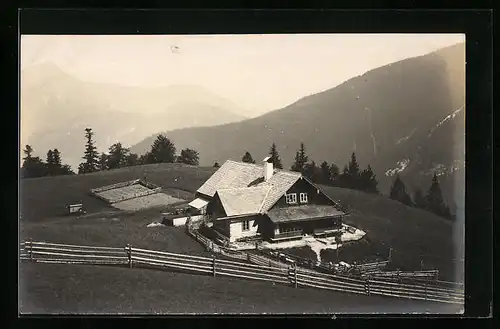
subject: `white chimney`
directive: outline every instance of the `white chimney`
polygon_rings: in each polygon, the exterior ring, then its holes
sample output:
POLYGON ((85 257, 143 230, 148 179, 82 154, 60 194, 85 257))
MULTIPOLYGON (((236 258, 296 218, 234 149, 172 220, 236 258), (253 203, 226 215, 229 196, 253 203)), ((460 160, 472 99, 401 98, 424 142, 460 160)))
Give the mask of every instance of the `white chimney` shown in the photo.
POLYGON ((263 159, 264 165, 264 180, 267 181, 272 177, 273 173, 273 164, 271 158, 272 157, 267 157, 263 159))

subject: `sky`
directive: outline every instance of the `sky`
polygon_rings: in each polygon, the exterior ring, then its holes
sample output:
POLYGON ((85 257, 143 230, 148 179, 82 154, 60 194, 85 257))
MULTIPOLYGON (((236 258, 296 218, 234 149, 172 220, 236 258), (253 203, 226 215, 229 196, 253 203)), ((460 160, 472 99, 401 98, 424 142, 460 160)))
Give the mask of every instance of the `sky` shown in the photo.
POLYGON ((374 68, 411 57, 423 55, 441 48, 465 41, 465 35, 461 34, 276 34, 272 35, 67 35, 21 35, 21 69, 43 62, 52 62, 65 71, 85 81, 147 87, 155 87, 182 84, 201 86, 249 110, 253 116, 284 107, 303 97, 332 88, 351 78, 362 74, 374 68))

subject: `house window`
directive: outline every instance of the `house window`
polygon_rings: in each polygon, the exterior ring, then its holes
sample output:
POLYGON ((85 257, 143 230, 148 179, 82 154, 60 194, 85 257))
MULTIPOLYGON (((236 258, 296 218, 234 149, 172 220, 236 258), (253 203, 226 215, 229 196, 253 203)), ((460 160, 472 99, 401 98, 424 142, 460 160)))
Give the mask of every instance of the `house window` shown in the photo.
POLYGON ((306 203, 308 202, 307 193, 300 193, 300 203, 306 203))
POLYGON ((297 197, 296 193, 292 193, 290 194, 286 194, 286 203, 291 204, 297 203, 297 197))
POLYGON ((247 219, 247 221, 243 221, 242 224, 242 230, 244 231, 248 231, 250 228, 250 223, 247 219))

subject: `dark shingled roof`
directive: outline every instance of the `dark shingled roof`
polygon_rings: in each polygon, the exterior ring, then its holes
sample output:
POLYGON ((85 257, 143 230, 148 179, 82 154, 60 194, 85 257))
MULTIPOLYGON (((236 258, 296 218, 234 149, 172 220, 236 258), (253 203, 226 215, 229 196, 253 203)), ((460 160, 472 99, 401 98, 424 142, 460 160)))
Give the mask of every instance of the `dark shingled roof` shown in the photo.
POLYGON ((273 223, 277 223, 297 221, 315 220, 319 218, 328 217, 340 216, 346 214, 332 206, 308 205, 301 205, 299 206, 294 206, 281 208, 271 209, 267 214, 273 223))

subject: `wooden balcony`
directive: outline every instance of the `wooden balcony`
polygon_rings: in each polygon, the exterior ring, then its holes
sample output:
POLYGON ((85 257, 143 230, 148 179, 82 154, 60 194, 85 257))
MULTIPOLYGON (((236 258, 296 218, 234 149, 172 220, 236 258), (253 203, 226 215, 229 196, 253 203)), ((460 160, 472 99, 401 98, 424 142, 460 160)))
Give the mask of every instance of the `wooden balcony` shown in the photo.
POLYGON ((276 234, 275 235, 274 237, 270 239, 273 242, 279 242, 293 240, 297 239, 301 239, 303 236, 303 231, 301 230, 295 230, 297 231, 293 231, 276 234))
POLYGON ((313 231, 313 235, 316 237, 333 237, 341 233, 341 228, 336 228, 333 227, 329 228, 316 229, 313 231))

